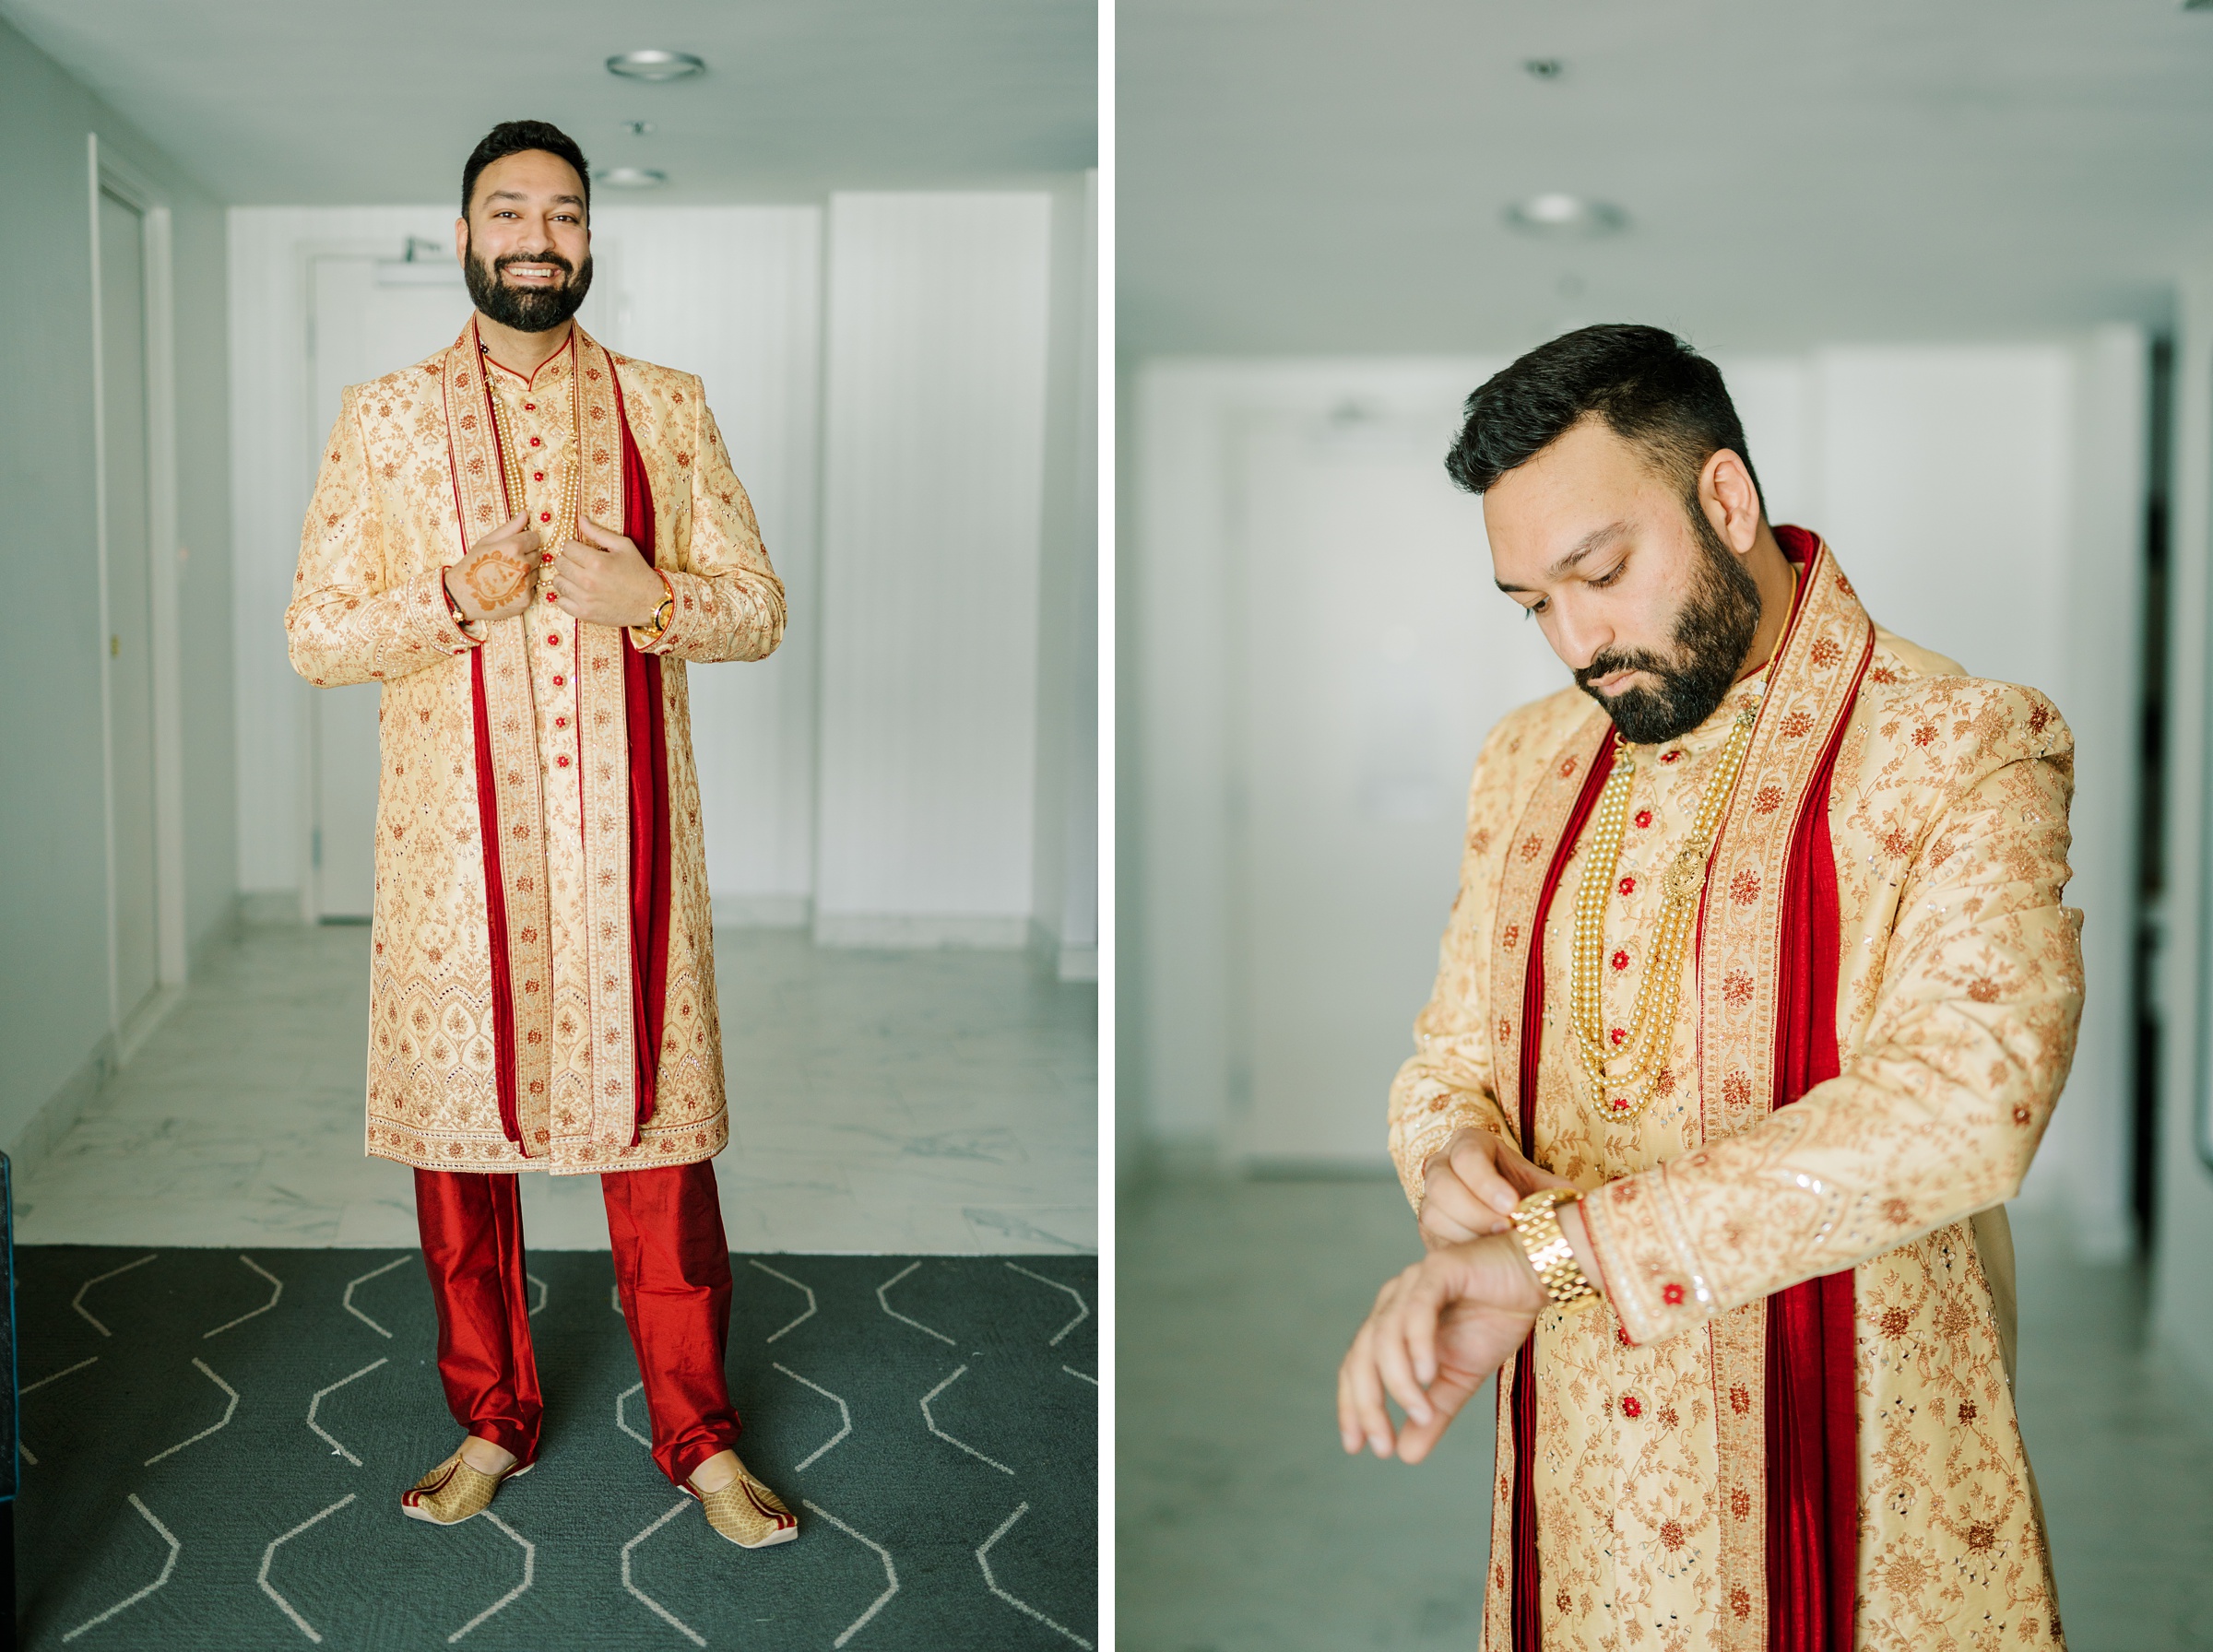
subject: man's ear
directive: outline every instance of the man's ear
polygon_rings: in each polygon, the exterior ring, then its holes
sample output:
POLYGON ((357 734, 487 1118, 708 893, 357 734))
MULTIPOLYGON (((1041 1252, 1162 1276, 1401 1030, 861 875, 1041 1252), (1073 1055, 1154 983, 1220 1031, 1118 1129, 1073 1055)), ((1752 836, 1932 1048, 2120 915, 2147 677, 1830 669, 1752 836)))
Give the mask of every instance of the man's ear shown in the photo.
POLYGON ((466 268, 468 236, 468 226, 466 217, 456 218, 455 229, 455 246, 456 261, 466 268))
POLYGON ((1739 556, 1747 555, 1756 544, 1762 515, 1759 493, 1742 457, 1725 447, 1710 455, 1698 478, 1698 500, 1717 535, 1739 556))

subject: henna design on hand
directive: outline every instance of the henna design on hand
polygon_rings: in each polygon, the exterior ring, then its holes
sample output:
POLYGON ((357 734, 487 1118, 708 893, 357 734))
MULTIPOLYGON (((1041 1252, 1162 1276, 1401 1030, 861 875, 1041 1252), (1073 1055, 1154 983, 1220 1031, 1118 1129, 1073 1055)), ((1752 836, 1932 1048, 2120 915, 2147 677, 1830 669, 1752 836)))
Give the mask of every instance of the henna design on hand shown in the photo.
POLYGON ((522 595, 527 576, 524 570, 498 556, 483 556, 468 567, 464 575, 465 582, 480 608, 488 612, 503 607, 522 595))

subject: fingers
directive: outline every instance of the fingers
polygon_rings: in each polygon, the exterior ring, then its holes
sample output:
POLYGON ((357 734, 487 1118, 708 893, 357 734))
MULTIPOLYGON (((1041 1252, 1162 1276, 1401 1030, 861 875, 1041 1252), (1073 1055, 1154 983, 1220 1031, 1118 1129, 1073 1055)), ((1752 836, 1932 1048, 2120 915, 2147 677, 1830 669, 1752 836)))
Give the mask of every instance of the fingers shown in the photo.
POLYGON ((1448 1171, 1430 1179, 1420 1209, 1419 1224, 1422 1230, 1447 1244, 1457 1244, 1485 1234, 1502 1231, 1509 1222, 1476 1197, 1458 1175, 1448 1171))
POLYGON ((1501 1142, 1498 1149, 1499 1169, 1523 1195, 1550 1187, 1573 1188, 1573 1183, 1535 1164, 1509 1144, 1501 1142))
POLYGON ((1363 1324, 1340 1375, 1345 1390, 1344 1405, 1350 1414, 1350 1426, 1344 1432, 1351 1444, 1348 1449, 1356 1452, 1363 1440, 1378 1457, 1389 1458, 1394 1448, 1394 1432, 1387 1411, 1372 1351, 1374 1321, 1363 1324))
MULTIPOLYGON (((1470 1135, 1456 1142, 1450 1152, 1449 1169, 1480 1203, 1501 1219, 1509 1215, 1522 1196, 1498 1167, 1497 1157, 1509 1153, 1518 1160, 1520 1153, 1496 1137, 1486 1133, 1470 1135)), ((1498 1231, 1496 1226, 1483 1231, 1498 1231)))
POLYGON ((1391 1306, 1377 1317, 1371 1349, 1383 1386, 1399 1404, 1412 1424, 1430 1422, 1433 1414, 1426 1389, 1437 1375, 1436 1327, 1447 1293, 1435 1261, 1415 1266, 1391 1306))
POLYGON ((610 551, 629 543, 626 538, 580 513, 579 518, 579 531, 581 538, 604 551, 610 551))
POLYGON ((1411 1466, 1424 1460, 1453 1422, 1469 1398, 1481 1388, 1484 1379, 1470 1380, 1449 1374, 1438 1379, 1427 1391, 1434 1415, 1427 1422, 1411 1424, 1400 1434, 1397 1444, 1399 1459, 1411 1466))

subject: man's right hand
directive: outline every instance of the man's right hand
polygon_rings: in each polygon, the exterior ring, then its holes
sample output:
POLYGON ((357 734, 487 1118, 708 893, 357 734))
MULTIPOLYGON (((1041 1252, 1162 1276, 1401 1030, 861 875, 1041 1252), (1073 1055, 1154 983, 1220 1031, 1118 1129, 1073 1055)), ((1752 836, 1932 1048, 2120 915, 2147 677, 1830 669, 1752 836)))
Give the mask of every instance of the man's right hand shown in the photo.
POLYGON ((530 602, 540 563, 538 534, 525 515, 517 515, 476 542, 462 560, 446 569, 444 583, 467 620, 497 620, 521 613, 530 602))
POLYGON ((1508 1141, 1485 1129, 1462 1128, 1425 1166, 1425 1191, 1419 1213, 1419 1228, 1426 1245, 1432 1250, 1507 1231, 1511 1211, 1524 1197, 1546 1187, 1570 1188, 1575 1185, 1533 1164, 1508 1141))

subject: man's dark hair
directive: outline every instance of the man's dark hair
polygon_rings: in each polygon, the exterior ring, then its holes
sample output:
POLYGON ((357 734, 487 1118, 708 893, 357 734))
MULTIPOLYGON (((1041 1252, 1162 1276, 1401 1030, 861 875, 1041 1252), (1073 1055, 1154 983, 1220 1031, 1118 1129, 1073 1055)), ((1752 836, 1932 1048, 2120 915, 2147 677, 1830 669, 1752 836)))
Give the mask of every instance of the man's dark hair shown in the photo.
POLYGON ((579 146, 557 126, 543 121, 527 120, 500 123, 477 145, 466 162, 462 179, 461 217, 467 218, 476 183, 482 171, 495 160, 521 152, 536 150, 550 153, 570 164, 580 180, 587 221, 589 213, 590 172, 579 146))
POLYGON ((1724 447, 1741 458, 1757 489, 1741 423, 1718 370, 1683 340, 1660 327, 1616 324, 1588 326, 1550 340, 1515 360, 1467 397, 1463 429, 1445 460, 1453 482, 1472 493, 1483 494, 1506 473, 1525 463, 1586 417, 1596 416, 1618 436, 1643 448, 1657 469, 1675 482, 1696 516, 1698 478, 1709 457, 1724 447))

